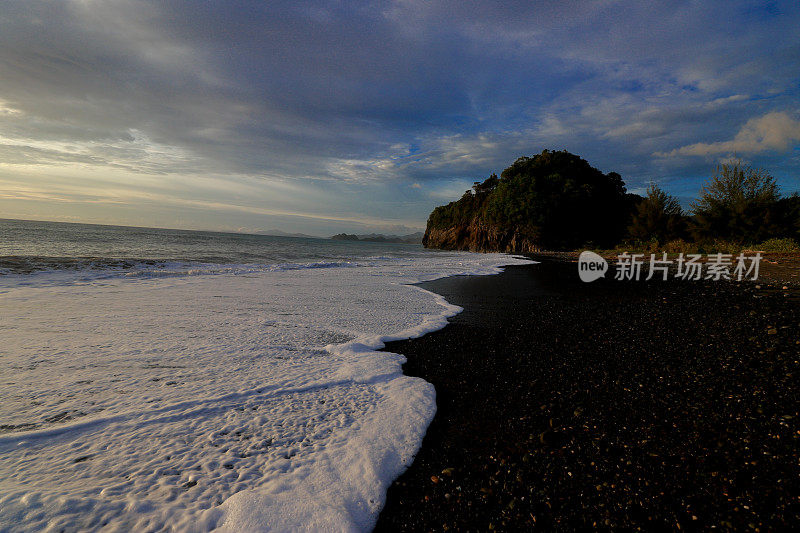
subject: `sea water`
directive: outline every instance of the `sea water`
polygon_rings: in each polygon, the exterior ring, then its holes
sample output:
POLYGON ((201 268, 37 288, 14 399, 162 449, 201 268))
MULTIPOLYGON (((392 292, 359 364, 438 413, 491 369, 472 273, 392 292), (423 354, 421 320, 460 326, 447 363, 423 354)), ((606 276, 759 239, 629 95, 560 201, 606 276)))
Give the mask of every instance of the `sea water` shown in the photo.
POLYGON ((390 483, 411 463, 435 411, 435 390, 428 382, 401 374, 402 355, 377 351, 389 340, 415 337, 440 328, 461 309, 411 284, 445 276, 493 274, 505 265, 527 262, 507 255, 431 251, 412 245, 20 221, 0 221, 0 530, 208 531, 298 530, 365 531, 373 527, 390 483))

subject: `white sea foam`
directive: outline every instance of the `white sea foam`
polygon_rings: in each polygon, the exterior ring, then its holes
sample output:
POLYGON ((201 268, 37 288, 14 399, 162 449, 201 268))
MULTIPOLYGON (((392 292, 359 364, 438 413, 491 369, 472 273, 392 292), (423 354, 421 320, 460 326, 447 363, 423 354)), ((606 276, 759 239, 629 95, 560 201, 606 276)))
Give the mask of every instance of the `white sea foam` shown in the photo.
POLYGON ((387 485, 411 463, 436 408, 433 385, 401 374, 402 355, 376 351, 388 340, 414 337, 442 327, 460 309, 410 283, 459 274, 492 274, 502 265, 526 262, 502 254, 432 253, 410 258, 372 257, 352 262, 192 267, 174 264, 121 272, 46 272, 31 276, 3 275, 0 313, 0 531, 63 530, 254 530, 369 531, 382 507, 387 485))

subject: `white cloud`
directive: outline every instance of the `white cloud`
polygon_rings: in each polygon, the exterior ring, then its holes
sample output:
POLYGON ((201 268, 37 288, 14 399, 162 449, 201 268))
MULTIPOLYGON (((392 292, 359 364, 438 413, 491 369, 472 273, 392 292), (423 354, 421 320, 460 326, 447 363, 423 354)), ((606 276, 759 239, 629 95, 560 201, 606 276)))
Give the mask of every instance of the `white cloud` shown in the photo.
POLYGON ((437 185, 435 189, 429 191, 428 194, 429 197, 438 201, 445 201, 450 202, 458 199, 463 195, 465 191, 469 190, 473 183, 468 180, 458 179, 453 179, 437 185))
POLYGON ((697 143, 681 147, 667 153, 658 151, 655 155, 661 157, 667 157, 679 155, 698 156, 704 156, 735 153, 759 153, 771 150, 784 152, 800 140, 800 121, 794 119, 788 114, 784 112, 772 112, 761 117, 750 119, 740 130, 732 140, 712 143, 697 143))
MULTIPOLYGON (((75 163, 110 168, 123 168, 134 172, 157 173, 171 173, 184 172, 193 167, 193 157, 188 151, 179 147, 157 143, 140 131, 131 129, 126 132, 125 139, 83 140, 53 140, 4 135, 0 127, 0 152, 3 156, 0 167, 19 165, 31 166, 75 163)), ((0 106, 0 115, 4 111, 0 106)))
POLYGON ((4 116, 21 115, 22 113, 21 111, 11 106, 6 102, 0 100, 0 116, 4 116))

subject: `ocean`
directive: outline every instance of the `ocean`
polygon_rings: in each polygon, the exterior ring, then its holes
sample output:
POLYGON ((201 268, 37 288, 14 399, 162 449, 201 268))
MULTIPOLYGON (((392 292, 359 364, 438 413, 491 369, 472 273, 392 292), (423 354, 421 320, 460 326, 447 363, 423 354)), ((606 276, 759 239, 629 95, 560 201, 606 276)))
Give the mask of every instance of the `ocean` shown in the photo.
POLYGON ((0 220, 0 530, 208 531, 297 530, 368 531, 373 527, 390 483, 411 463, 435 411, 435 390, 427 381, 402 375, 403 355, 377 351, 389 340, 416 337, 443 327, 459 308, 412 284, 452 275, 488 275, 528 260, 507 255, 433 251, 414 245, 43 222, 0 220))

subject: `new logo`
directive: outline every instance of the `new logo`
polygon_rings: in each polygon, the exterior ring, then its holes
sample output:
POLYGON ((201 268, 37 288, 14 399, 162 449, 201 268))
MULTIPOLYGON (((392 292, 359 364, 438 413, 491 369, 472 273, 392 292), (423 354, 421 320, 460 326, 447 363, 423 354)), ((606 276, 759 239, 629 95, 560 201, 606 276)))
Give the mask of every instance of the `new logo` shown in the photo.
POLYGON ((599 255, 590 251, 584 251, 579 255, 578 266, 580 279, 584 282, 591 282, 604 276, 609 267, 607 261, 599 255))

